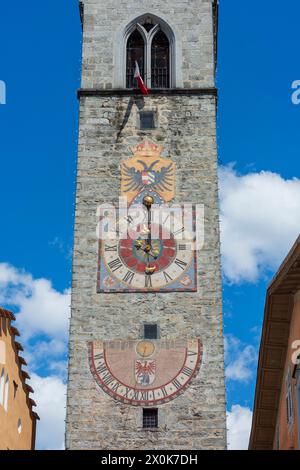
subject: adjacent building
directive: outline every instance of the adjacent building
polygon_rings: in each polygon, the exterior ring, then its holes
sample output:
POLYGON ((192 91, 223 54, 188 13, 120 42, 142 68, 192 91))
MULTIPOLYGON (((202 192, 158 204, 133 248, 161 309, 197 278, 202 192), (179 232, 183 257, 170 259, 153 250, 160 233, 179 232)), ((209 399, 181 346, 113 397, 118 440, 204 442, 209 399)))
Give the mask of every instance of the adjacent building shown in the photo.
POLYGON ((32 450, 35 446, 36 422, 39 418, 32 408, 36 405, 33 399, 28 395, 34 391, 26 381, 30 378, 27 372, 21 368, 27 364, 25 360, 19 353, 24 350, 21 344, 15 339, 20 335, 18 331, 11 323, 15 318, 12 312, 4 309, 0 308, 0 450, 32 450))
POLYGON ((299 237, 269 286, 267 293, 265 312, 259 358, 252 429, 249 448, 257 450, 263 449, 286 450, 300 450, 300 364, 300 310, 300 237, 299 237))

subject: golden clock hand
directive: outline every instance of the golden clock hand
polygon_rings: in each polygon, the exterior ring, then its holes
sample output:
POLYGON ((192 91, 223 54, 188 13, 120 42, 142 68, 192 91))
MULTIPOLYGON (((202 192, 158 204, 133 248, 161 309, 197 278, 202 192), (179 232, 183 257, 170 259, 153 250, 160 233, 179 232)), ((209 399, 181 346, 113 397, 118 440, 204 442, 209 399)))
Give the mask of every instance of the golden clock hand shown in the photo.
POLYGON ((148 235, 147 242, 151 247, 151 207, 154 203, 154 199, 152 196, 148 195, 146 195, 143 199, 143 203, 147 209, 148 213, 148 235))

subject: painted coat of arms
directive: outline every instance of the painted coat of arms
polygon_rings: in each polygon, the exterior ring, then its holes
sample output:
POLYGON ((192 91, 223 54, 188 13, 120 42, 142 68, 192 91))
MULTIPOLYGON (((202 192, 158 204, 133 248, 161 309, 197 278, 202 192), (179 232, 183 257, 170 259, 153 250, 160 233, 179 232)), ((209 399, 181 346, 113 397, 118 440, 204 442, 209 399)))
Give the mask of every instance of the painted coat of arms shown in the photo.
POLYGON ((155 378, 156 364, 156 362, 152 360, 149 361, 145 360, 147 361, 136 360, 135 365, 135 376, 137 384, 146 386, 152 384, 155 378))
POLYGON ((176 164, 171 159, 160 156, 163 148, 150 141, 146 140, 132 149, 134 155, 123 161, 121 165, 121 191, 122 195, 127 197, 129 205, 137 195, 146 188, 151 190, 156 193, 162 198, 164 202, 169 202, 174 198, 175 188, 175 176, 176 164))

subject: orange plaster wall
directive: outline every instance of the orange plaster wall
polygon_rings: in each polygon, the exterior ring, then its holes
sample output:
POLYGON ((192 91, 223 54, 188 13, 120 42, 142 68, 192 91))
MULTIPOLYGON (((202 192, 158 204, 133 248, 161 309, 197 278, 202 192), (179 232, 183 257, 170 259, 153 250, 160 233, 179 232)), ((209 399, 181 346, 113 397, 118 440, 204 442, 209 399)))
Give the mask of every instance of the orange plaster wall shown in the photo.
MULTIPOLYGON (((295 297, 295 302, 291 322, 288 349, 282 386, 281 385, 280 403, 277 421, 279 425, 279 435, 280 449, 285 450, 299 450, 298 427, 298 417, 296 387, 296 379, 292 379, 293 387, 293 397, 294 417, 292 425, 288 426, 287 420, 286 401, 286 395, 285 380, 289 365, 294 370, 294 365, 292 362, 292 355, 296 350, 292 348, 292 343, 296 340, 300 340, 300 292, 295 297)), ((274 443, 274 448, 276 448, 276 439, 274 443)), ((299 350, 299 345, 297 349, 299 350)))
POLYGON ((8 408, 7 412, 0 404, 0 450, 27 450, 31 449, 32 443, 32 435, 34 423, 31 418, 29 408, 26 401, 26 394, 23 388, 21 377, 19 371, 19 367, 16 361, 16 356, 11 336, 8 328, 9 320, 0 317, 1 328, 0 329, 0 341, 4 341, 6 352, 5 364, 0 362, 0 377, 4 367, 5 375, 5 379, 7 372, 9 377, 9 389, 8 408), (22 430, 20 435, 18 432, 18 419, 21 418, 22 424, 22 430), (16 396, 14 399, 14 392, 13 379, 18 385, 16 396), (5 323, 6 325, 6 333, 5 330, 5 323))

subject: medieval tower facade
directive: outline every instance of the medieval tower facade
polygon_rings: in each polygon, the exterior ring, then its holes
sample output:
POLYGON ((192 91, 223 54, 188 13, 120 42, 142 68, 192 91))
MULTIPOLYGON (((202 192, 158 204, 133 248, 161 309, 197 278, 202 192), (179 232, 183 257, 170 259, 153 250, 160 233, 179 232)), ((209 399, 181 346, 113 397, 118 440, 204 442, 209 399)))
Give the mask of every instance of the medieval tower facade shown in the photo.
POLYGON ((142 0, 125 2, 118 0, 85 0, 80 3, 83 28, 82 86, 79 91, 80 113, 75 225, 67 412, 66 447, 72 449, 223 449, 226 444, 225 403, 217 166, 215 64, 216 60, 217 2, 213 0, 142 0), (194 235, 198 214, 203 214, 204 244, 196 248, 194 235), (162 218, 154 219, 153 208, 178 207, 162 218), (128 215, 118 204, 121 195, 129 208, 142 207, 142 219, 135 209, 128 215), (137 64, 148 94, 142 94, 137 87, 137 64), (193 222, 188 229, 181 218, 186 211, 193 222), (112 207, 119 207, 116 216, 112 207))

